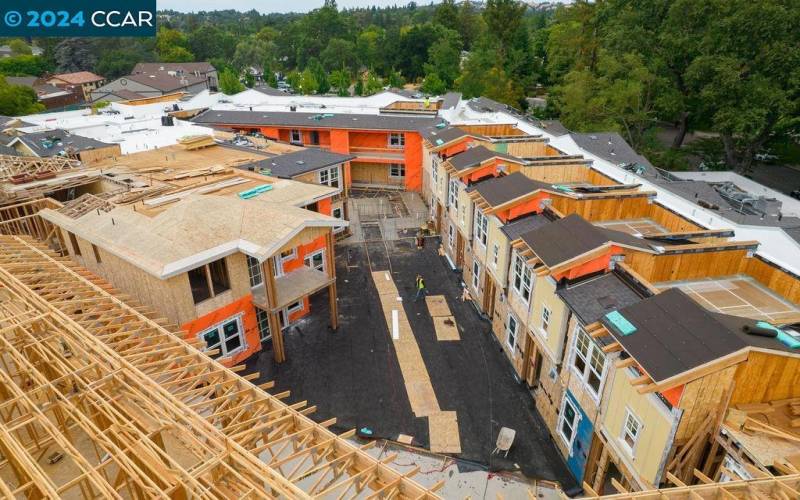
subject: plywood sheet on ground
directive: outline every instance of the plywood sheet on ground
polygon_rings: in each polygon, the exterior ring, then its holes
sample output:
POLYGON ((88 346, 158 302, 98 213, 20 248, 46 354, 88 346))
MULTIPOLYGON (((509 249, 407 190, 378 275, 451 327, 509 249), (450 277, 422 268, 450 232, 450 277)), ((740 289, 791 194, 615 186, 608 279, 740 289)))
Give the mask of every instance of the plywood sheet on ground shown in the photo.
POLYGON ((442 341, 456 341, 460 340, 460 337, 457 325, 454 318, 451 316, 437 316, 432 318, 434 324, 437 340, 442 341))
POLYGON ((425 297, 426 302, 429 312, 432 317, 448 316, 452 316, 451 312, 444 295, 433 295, 425 297))
POLYGON ((381 304, 387 324, 395 349, 413 413, 419 417, 426 416, 440 412, 439 405, 422 356, 401 301, 396 300, 399 296, 396 286, 389 273, 383 271, 372 273, 373 281, 378 291, 381 304), (396 314, 396 329, 394 323, 393 314, 396 314))
POLYGON ((438 453, 447 453, 456 454, 461 453, 460 440, 458 425, 457 413, 453 411, 442 411, 430 415, 428 418, 429 422, 429 429, 430 451, 438 453))

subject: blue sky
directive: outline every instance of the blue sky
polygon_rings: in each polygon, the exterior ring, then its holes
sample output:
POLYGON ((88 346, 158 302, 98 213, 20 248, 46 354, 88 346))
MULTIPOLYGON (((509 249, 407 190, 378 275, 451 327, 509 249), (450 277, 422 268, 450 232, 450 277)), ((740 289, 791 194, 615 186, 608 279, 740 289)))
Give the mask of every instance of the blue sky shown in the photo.
MULTIPOLYGON (((157 0, 157 9, 170 9, 185 12, 191 12, 207 10, 233 9, 243 11, 254 9, 263 13, 276 12, 305 12, 322 6, 324 0, 293 0, 289 1, 269 0, 227 0, 223 2, 219 0, 157 0)), ((403 5, 407 4, 409 0, 373 0, 368 2, 361 0, 337 0, 337 5, 341 8, 380 6, 403 5)), ((416 0, 419 5, 428 4, 431 0, 416 0)))

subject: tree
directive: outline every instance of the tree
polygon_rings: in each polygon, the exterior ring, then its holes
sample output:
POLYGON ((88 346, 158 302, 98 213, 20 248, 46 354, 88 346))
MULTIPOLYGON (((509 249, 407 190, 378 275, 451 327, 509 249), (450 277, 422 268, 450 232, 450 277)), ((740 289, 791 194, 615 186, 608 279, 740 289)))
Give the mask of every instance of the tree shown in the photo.
POLYGON ((300 82, 299 83, 298 88, 303 94, 308 95, 317 93, 317 90, 319 86, 319 82, 316 77, 315 73, 311 69, 310 67, 307 67, 301 74, 300 82))
POLYGON ((209 24, 204 24, 188 34, 184 48, 188 49, 198 60, 205 61, 215 58, 231 58, 238 47, 237 42, 237 37, 232 33, 209 24))
POLYGON ((222 92, 227 95, 232 95, 244 91, 245 87, 240 81, 236 73, 230 69, 227 68, 219 73, 219 87, 222 92))
POLYGON ((436 7, 433 18, 433 22, 439 24, 445 28, 457 31, 459 21, 458 17, 459 11, 455 3, 455 0, 442 0, 442 2, 436 7))
POLYGON ((158 57, 161 62, 190 62, 194 60, 194 55, 188 50, 188 39, 184 34, 176 30, 162 27, 158 31, 156 37, 156 52, 158 57))
POLYGON ((245 73, 244 80, 244 85, 248 88, 253 88, 255 84, 255 76, 251 73, 249 71, 245 73))
POLYGON ((310 71, 316 84, 313 88, 314 92, 321 94, 327 93, 330 89, 330 84, 327 78, 327 74, 320 61, 316 58, 311 58, 306 69, 310 71))
POLYGON ((12 56, 21 55, 32 55, 32 50, 30 46, 24 41, 19 39, 14 39, 9 42, 9 46, 12 52, 12 56))
POLYGON ((448 89, 447 84, 440 78, 436 72, 432 72, 426 76, 424 80, 421 88, 426 94, 435 95, 440 95, 445 93, 448 89))
POLYGON ((398 88, 402 87, 405 83, 405 81, 400 73, 392 68, 391 68, 387 75, 387 83, 390 87, 394 88, 398 88))
MULTIPOLYGON (((275 44, 271 42, 265 42, 260 40, 254 36, 245 39, 236 46, 235 53, 232 60, 232 65, 236 68, 240 70, 250 67, 259 67, 265 64, 270 68, 274 65, 275 53, 275 44)), ((268 69, 265 65, 264 70, 268 69)))
POLYGON ((367 76, 366 80, 364 84, 363 95, 369 96, 374 94, 382 90, 383 86, 383 81, 376 75, 371 71, 367 76))
POLYGON ((388 55, 384 53, 385 48, 386 33, 384 29, 376 26, 368 26, 357 36, 355 50, 358 62, 365 67, 374 68, 378 68, 380 63, 388 55))
POLYGON ((44 110, 45 106, 39 103, 36 93, 31 88, 18 85, 11 85, 6 82, 5 77, 0 76, 0 114, 8 116, 16 116, 36 113, 44 110))
POLYGON ((458 9, 458 20, 456 29, 458 30, 464 46, 464 50, 470 50, 481 35, 485 27, 482 17, 478 13, 470 0, 463 0, 458 9))
POLYGON ((96 66, 97 60, 97 44, 96 39, 84 38, 66 38, 55 47, 54 53, 54 57, 57 67, 57 71, 61 73, 83 71, 91 71, 96 66))
POLYGON ((338 38, 333 38, 322 52, 320 56, 320 60, 324 68, 328 71, 345 68, 352 70, 356 69, 356 63, 355 44, 349 41, 338 38))
POLYGON ((43 58, 39 56, 15 56, 17 57, 0 58, 0 74, 11 76, 23 76, 27 75, 34 76, 39 76, 47 72, 52 71, 53 67, 43 58))
POLYGON ((95 68, 95 71, 109 80, 117 78, 129 74, 135 65, 145 59, 142 54, 132 50, 120 49, 114 49, 103 53, 100 58, 95 68))
POLYGON ((351 77, 347 70, 343 69, 339 69, 332 72, 329 79, 331 84, 337 91, 337 95, 343 97, 350 95, 349 89, 351 82, 351 77))
POLYGON ((428 52, 428 62, 424 65, 426 76, 426 82, 431 76, 436 75, 435 82, 444 88, 436 92, 430 90, 429 93, 440 93, 452 88, 455 81, 458 77, 460 73, 460 67, 461 43, 457 32, 450 30, 446 30, 441 38, 432 44, 428 52))
POLYGON ((602 130, 617 130, 635 148, 642 146, 645 132, 654 126, 657 115, 657 101, 674 91, 663 78, 651 72, 640 55, 635 53, 629 53, 620 57, 601 52, 597 65, 597 74, 593 73, 588 69, 574 70, 566 75, 564 84, 557 89, 556 96, 561 114, 561 119, 567 128, 583 131, 602 130))
POLYGON ((800 20, 800 11, 791 3, 778 0, 764 0, 754 6, 743 0, 714 0, 713 5, 717 15, 710 21, 702 48, 703 55, 695 59, 687 71, 689 84, 698 90, 702 105, 702 112, 710 116, 712 129, 720 133, 724 145, 726 162, 737 171, 746 173, 751 169, 754 155, 777 130, 797 130, 800 104, 800 39, 796 28, 800 20))

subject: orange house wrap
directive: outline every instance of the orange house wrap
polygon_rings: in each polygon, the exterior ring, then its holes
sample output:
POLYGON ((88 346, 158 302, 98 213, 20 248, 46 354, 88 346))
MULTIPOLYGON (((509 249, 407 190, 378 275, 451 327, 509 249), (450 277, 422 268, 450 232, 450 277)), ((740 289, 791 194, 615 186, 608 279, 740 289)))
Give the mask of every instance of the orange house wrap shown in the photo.
POLYGON ((185 336, 187 340, 195 339, 201 333, 220 323, 238 314, 242 314, 241 320, 244 331, 244 339, 245 345, 244 349, 233 355, 219 360, 227 366, 232 366, 260 351, 260 334, 257 323, 255 308, 252 303, 252 295, 248 295, 201 317, 181 325, 181 329, 187 332, 185 336))

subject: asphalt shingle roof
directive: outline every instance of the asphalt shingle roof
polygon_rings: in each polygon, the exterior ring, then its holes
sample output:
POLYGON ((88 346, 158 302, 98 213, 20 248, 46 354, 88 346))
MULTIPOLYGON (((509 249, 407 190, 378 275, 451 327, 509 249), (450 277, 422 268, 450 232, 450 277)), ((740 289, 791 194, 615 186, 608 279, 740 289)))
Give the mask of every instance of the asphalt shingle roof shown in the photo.
POLYGON ((208 110, 191 119, 196 123, 211 124, 229 124, 263 126, 271 125, 278 126, 347 129, 358 130, 417 131, 434 123, 434 118, 420 117, 384 115, 313 113, 222 110, 208 110))
POLYGON ((516 163, 520 163, 519 159, 511 155, 491 150, 483 146, 477 146, 466 150, 453 156, 449 160, 450 164, 458 171, 462 171, 476 166, 490 159, 497 157, 505 159, 516 163))
POLYGON ((239 167, 248 170, 269 169, 273 176, 281 178, 291 178, 296 176, 323 168, 339 164, 354 159, 355 156, 330 152, 322 149, 312 148, 306 149, 269 158, 255 162, 242 165, 239 167))
POLYGON ((552 185, 531 179, 518 171, 509 175, 491 178, 476 184, 469 189, 478 192, 491 206, 495 207, 540 189, 550 188, 552 185))
POLYGON ((60 152, 70 148, 77 152, 86 150, 107 147, 113 144, 106 143, 90 138, 72 134, 64 130, 57 129, 40 132, 24 134, 17 137, 20 140, 40 157, 46 157, 58 155, 60 152))
POLYGON ((596 322, 607 313, 637 303, 644 298, 629 286, 615 273, 611 272, 589 278, 556 290, 558 294, 583 324, 587 325, 596 322))

